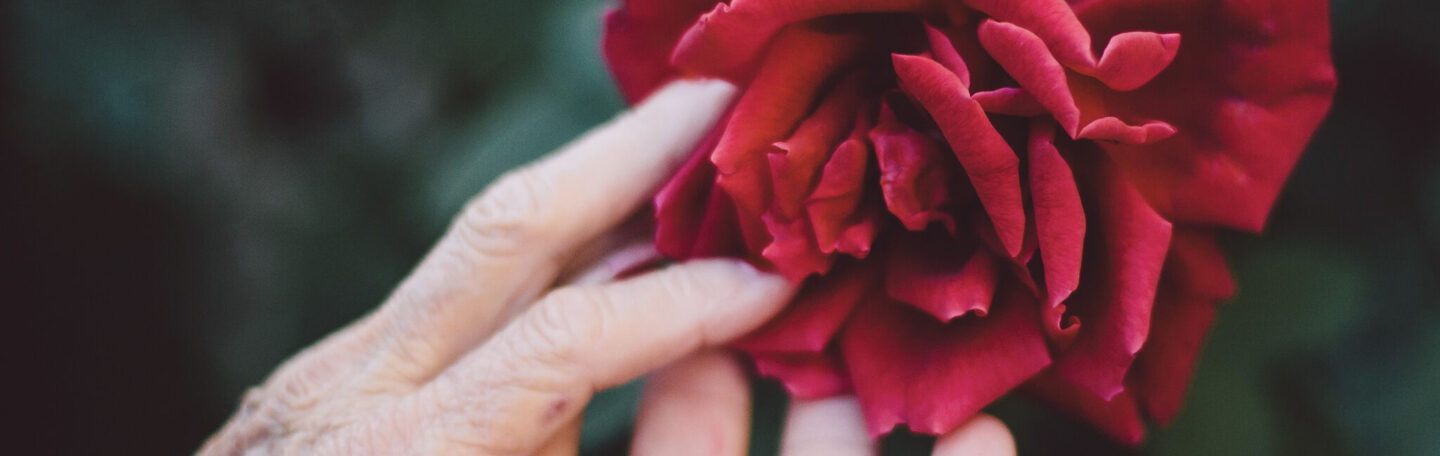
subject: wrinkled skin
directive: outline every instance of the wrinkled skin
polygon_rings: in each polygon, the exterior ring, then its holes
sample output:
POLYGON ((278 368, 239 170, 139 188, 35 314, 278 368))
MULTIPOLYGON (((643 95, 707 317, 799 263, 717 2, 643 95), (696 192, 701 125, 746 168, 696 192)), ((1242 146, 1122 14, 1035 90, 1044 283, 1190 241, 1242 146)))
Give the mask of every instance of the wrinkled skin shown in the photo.
POLYGON ((729 79, 743 90, 721 123, 656 197, 656 247, 671 258, 740 257, 803 284, 799 295, 778 318, 738 343, 764 375, 779 378, 797 398, 856 395, 872 436, 904 424, 914 431, 942 435, 999 397, 1017 388, 1095 424, 1121 442, 1138 443, 1147 417, 1164 425, 1176 415, 1216 305, 1234 291, 1214 235, 1219 230, 1259 231, 1286 178, 1330 105, 1336 82, 1329 54, 1328 7, 1324 0, 1078 0, 758 0, 704 1, 624 0, 606 19, 604 50, 622 93, 634 101, 673 77, 696 75, 729 79))
MULTIPOLYGON (((724 109, 735 88, 721 80, 674 81, 632 110, 543 159, 507 174, 466 206, 448 232, 387 301, 375 311, 286 361, 261 385, 247 393, 237 413, 198 452, 203 455, 313 455, 436 454, 554 456, 578 454, 583 406, 595 391, 649 374, 631 448, 633 455, 741 455, 748 451, 751 393, 746 371, 729 350, 715 348, 751 331, 776 314, 795 293, 794 283, 735 259, 699 259, 650 271, 657 252, 644 238, 644 224, 628 223, 649 193, 669 175, 724 109), (612 160, 620 152, 636 160, 612 160)), ((838 398, 792 403, 781 448, 784 456, 875 454, 855 401, 838 398)), ((933 456, 1014 456, 1015 443, 1003 423, 982 414, 937 441, 933 456)))

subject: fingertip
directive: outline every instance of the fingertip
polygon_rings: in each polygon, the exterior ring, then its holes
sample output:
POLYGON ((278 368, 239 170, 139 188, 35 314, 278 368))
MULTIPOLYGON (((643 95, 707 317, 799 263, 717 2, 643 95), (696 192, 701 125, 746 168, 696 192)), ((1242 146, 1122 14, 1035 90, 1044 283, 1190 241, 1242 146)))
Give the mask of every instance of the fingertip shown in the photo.
POLYGON ((877 454, 878 448, 866 430, 864 415, 857 399, 851 395, 817 400, 797 400, 790 405, 783 431, 780 455, 785 456, 809 455, 866 456, 877 454))
POLYGON ((642 103, 646 105, 658 102, 662 103, 678 101, 683 101, 693 104, 699 104, 699 107, 714 106, 723 106, 732 98, 738 90, 736 86, 724 80, 705 78, 687 78, 677 80, 656 91, 650 98, 642 103))
POLYGON ((958 428, 938 439, 933 452, 933 456, 1014 456, 1016 452, 1014 439, 1006 425, 996 417, 986 414, 979 414, 958 428))
POLYGON ((696 354, 672 364, 651 375, 647 381, 637 414, 636 427, 631 449, 631 456, 691 454, 703 454, 719 456, 745 454, 749 436, 750 404, 750 387, 744 369, 733 356, 721 350, 708 350, 696 354))

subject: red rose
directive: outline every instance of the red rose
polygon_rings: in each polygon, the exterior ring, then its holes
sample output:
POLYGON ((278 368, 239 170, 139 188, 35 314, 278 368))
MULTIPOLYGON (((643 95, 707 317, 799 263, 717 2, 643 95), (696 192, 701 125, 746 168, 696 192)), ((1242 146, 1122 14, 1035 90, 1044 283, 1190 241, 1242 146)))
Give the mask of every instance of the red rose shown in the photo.
POLYGON ((623 94, 634 102, 669 79, 691 75, 726 78, 744 92, 704 145, 656 197, 658 249, 672 257, 738 256, 805 282, 802 292, 783 315, 737 345, 752 356, 761 374, 779 378, 795 397, 857 394, 873 435, 904 424, 916 432, 943 434, 1016 387, 1089 420, 1121 441, 1138 443, 1143 433, 1142 413, 1163 424, 1177 413, 1198 350, 1219 301, 1232 294, 1232 283, 1212 231, 1221 228, 1259 231, 1287 175, 1330 104, 1336 81, 1330 60, 1327 6, 1325 0, 887 0, 629 0, 607 17, 604 49, 623 94))

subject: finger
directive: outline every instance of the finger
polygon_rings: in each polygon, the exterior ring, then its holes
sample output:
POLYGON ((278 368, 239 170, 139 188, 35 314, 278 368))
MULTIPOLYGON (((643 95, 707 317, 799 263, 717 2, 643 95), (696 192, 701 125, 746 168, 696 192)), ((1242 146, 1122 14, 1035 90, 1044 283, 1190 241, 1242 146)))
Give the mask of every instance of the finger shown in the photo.
POLYGON ((699 353, 664 368, 647 379, 637 418, 631 454, 639 456, 692 454, 713 456, 742 455, 747 451, 750 422, 750 388, 744 371, 733 356, 720 350, 712 350, 699 353))
POLYGON ((737 259, 696 260, 618 282, 598 286, 561 288, 551 293, 475 351, 470 353, 416 394, 413 399, 436 409, 427 416, 464 415, 471 421, 458 423, 439 422, 453 438, 470 439, 481 433, 480 441, 508 443, 504 448, 525 449, 535 432, 544 433, 576 415, 594 391, 623 383, 705 346, 723 343, 748 332, 776 313, 793 293, 794 287, 779 276, 761 273, 737 259))
POLYGON ((1016 452, 1014 439, 1006 426, 999 419, 987 414, 979 414, 958 428, 941 437, 937 441, 932 454, 936 456, 1014 456, 1016 452))
POLYGON ((394 359, 413 366, 409 374, 418 379, 429 378, 491 333, 553 282, 559 268, 575 248, 622 221, 674 170, 723 109, 735 89, 727 83, 715 81, 689 81, 670 84, 635 108, 551 155, 505 175, 468 205, 444 236, 382 308, 380 318, 388 321, 393 337, 384 350, 394 359))
POLYGON ((858 402, 854 397, 836 397, 813 401, 794 401, 789 409, 781 440, 780 456, 861 456, 878 454, 878 449, 869 437, 858 402))
POLYGON ((622 247, 612 248, 604 257, 589 262, 583 266, 577 267, 575 272, 561 276, 557 283, 569 286, 581 286, 596 285, 614 280, 621 275, 653 263, 662 258, 660 253, 651 240, 638 240, 622 247))
POLYGON ((581 418, 576 418, 564 426, 536 451, 532 456, 576 456, 579 452, 579 443, 581 432, 581 418))

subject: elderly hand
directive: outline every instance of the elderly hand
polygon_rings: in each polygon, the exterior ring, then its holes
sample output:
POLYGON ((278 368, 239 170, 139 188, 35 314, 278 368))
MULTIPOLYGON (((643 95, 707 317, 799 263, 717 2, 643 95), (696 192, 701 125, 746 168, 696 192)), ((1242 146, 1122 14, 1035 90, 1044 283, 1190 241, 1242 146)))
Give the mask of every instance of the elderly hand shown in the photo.
MULTIPOLYGON (((632 451, 640 455, 742 454, 748 441, 750 398, 745 372, 732 357, 715 347, 753 330, 783 307, 794 291, 792 284, 734 259, 694 260, 616 282, 614 275, 654 253, 645 241, 625 248, 623 230, 616 230, 679 164, 725 108, 735 89, 724 82, 692 81, 672 83, 635 109, 538 162, 508 173, 469 204, 426 258, 377 310, 288 360, 262 385, 247 393, 237 414, 201 448, 200 454, 576 454, 581 411, 594 392, 629 381, 671 363, 648 383, 632 451)), ((784 454, 874 454, 853 398, 792 405, 784 443, 784 454)), ((1007 430, 992 418, 984 417, 940 440, 936 454, 1001 454, 1014 451, 1007 430)))

